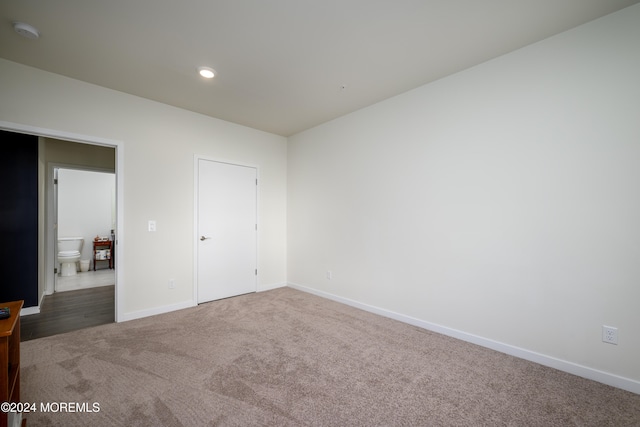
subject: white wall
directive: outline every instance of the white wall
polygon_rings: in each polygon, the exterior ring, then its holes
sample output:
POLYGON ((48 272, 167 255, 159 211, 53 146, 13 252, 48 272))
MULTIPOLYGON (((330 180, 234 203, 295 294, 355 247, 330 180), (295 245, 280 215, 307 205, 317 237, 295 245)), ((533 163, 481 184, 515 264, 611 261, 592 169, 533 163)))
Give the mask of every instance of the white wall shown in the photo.
POLYGON ((122 303, 118 316, 127 319, 187 305, 193 302, 193 260, 194 154, 257 165, 260 172, 259 201, 259 270, 258 283, 259 289, 286 284, 286 139, 281 137, 96 86, 0 59, 0 121, 122 142, 124 149, 124 235, 119 236, 124 243, 122 282, 117 285, 122 303), (148 233, 146 222, 151 219, 157 220, 157 233, 148 233), (175 289, 168 289, 168 279, 175 279, 175 289))
MULTIPOLYGON (((116 228, 115 205, 115 174, 108 173, 69 169, 59 169, 58 174, 58 237, 84 237, 84 242, 80 258, 91 260, 91 267, 93 270, 93 239, 97 236, 110 238, 110 231, 116 228)), ((97 262, 97 269, 108 268, 108 262, 97 262)))
POLYGON ((124 142, 125 209, 123 315, 132 317, 193 300, 193 154, 259 165, 261 175, 259 217, 259 286, 268 287, 290 282, 422 321, 543 355, 619 376, 636 384, 640 379, 640 311, 637 306, 640 296, 640 229, 635 220, 640 217, 640 123, 640 86, 636 77, 640 75, 640 6, 636 6, 318 127, 290 138, 288 163, 286 139, 42 71, 0 59, 0 120, 124 142), (620 343, 617 347, 599 342, 602 323, 619 327, 620 343), (157 220, 157 233, 145 231, 149 218, 157 220), (176 279, 176 289, 167 289, 168 278, 176 279), (329 282, 324 273, 330 269, 335 277, 329 282))
POLYGON ((550 364, 561 361, 560 367, 598 378, 603 371, 607 381, 616 383, 616 376, 623 377, 622 386, 640 393, 640 79, 640 4, 289 138, 288 169, 288 280, 294 286, 379 311, 550 364), (600 342, 602 324, 618 327, 620 343, 616 346, 600 342), (333 280, 327 280, 326 270, 333 272, 333 280))

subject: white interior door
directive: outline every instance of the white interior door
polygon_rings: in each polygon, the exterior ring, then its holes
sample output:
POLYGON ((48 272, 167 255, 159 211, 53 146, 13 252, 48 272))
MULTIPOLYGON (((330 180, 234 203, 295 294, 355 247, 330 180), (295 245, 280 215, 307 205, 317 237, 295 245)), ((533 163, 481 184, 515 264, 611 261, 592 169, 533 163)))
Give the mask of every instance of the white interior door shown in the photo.
POLYGON ((197 222, 197 302, 201 303, 257 291, 257 172, 256 168, 202 159, 198 159, 197 222))

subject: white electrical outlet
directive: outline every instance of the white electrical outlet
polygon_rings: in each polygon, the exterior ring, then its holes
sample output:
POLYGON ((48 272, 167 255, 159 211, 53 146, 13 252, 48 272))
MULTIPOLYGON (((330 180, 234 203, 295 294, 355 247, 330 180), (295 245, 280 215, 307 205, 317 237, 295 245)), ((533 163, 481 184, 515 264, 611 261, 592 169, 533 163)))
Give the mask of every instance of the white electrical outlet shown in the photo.
POLYGON ((148 223, 148 231, 151 232, 155 232, 156 230, 156 221, 154 220, 149 220, 148 223))
POLYGON ((175 287, 175 281, 174 279, 170 279, 168 283, 168 288, 170 289, 174 289, 175 287))
POLYGON ((617 345, 618 343, 618 328, 604 325, 602 327, 602 340, 603 342, 617 345))
POLYGON ((327 280, 332 280, 332 272, 331 270, 327 270, 326 275, 327 280))

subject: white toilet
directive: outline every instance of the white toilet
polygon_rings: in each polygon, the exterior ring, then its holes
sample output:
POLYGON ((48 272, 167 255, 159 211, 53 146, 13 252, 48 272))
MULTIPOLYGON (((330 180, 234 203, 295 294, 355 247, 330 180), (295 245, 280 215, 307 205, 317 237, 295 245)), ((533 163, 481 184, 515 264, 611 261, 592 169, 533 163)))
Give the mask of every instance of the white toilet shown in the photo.
POLYGON ((72 276, 77 274, 77 263, 80 261, 82 248, 84 239, 81 237, 62 237, 58 239, 58 261, 61 266, 61 276, 72 276))

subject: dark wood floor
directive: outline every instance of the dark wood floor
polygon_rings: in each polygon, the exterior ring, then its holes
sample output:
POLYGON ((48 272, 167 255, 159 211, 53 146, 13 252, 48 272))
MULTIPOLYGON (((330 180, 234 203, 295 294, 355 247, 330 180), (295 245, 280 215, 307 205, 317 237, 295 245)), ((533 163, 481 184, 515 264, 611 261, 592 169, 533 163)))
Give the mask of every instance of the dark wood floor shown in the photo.
POLYGON ((40 313, 21 317, 21 341, 26 341, 108 323, 114 323, 115 286, 103 286, 94 288, 63 292, 59 292, 45 296, 40 313))

